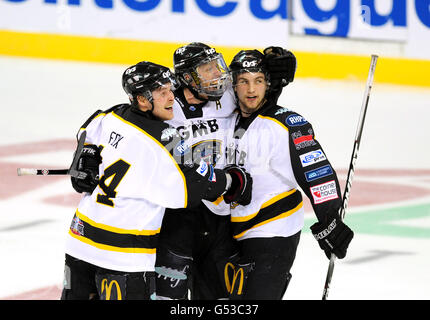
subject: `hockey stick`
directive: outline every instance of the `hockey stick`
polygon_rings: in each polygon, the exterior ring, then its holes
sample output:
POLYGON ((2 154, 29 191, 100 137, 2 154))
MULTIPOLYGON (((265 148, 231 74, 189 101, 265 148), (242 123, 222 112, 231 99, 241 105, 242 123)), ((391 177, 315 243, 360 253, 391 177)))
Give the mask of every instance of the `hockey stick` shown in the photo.
POLYGON ((76 178, 81 179, 86 179, 87 173, 77 170, 79 155, 81 154, 85 141, 86 135, 86 131, 83 131, 78 141, 78 143, 74 158, 71 165, 69 169, 46 169, 24 168, 18 168, 17 171, 18 176, 31 175, 69 175, 76 178))
MULTIPOLYGON (((355 165, 357 158, 366 114, 371 90, 373 81, 376 64, 378 57, 377 55, 372 55, 368 77, 365 91, 362 103, 359 121, 358 124, 352 154, 345 188, 342 203, 342 205, 339 210, 339 216, 342 221, 345 215, 346 209, 348 204, 355 167, 355 165)), ((334 265, 335 259, 336 261, 336 257, 332 252, 330 259, 329 265, 323 292, 322 300, 326 300, 327 298, 330 285, 333 273, 334 265)))

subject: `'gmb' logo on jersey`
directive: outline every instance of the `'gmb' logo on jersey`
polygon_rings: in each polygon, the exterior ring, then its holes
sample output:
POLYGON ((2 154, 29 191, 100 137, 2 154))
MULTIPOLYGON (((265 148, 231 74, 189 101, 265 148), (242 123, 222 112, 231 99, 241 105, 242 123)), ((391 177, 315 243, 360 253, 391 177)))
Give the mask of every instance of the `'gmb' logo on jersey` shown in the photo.
POLYGON ((216 119, 212 119, 212 120, 201 121, 197 122, 185 127, 186 126, 181 126, 177 127, 177 130, 181 138, 185 139, 185 140, 191 137, 191 135, 195 138, 199 136, 203 136, 218 131, 219 127, 216 119))

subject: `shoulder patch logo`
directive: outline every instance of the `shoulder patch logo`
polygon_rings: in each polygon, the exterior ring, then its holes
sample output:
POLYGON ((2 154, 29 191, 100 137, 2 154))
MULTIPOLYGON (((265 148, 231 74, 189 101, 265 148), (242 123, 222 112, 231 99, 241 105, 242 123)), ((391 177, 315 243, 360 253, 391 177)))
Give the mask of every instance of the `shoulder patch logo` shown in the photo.
POLYGON ((282 107, 284 108, 279 108, 275 113, 274 115, 276 116, 277 115, 285 113, 291 110, 287 109, 289 108, 282 107))
POLYGON ((289 116, 288 116, 285 121, 287 125, 292 126, 301 126, 309 122, 303 117, 297 114, 293 114, 289 116))

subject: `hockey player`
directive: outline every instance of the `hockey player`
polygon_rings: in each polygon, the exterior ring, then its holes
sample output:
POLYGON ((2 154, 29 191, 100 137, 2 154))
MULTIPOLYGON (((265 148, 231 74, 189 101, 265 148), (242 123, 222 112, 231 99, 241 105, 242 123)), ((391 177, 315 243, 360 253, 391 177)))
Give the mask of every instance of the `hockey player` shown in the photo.
MULTIPOLYGON (((191 299, 219 299, 228 297, 224 279, 224 268, 233 255, 237 253, 236 242, 232 240, 230 217, 230 201, 225 196, 213 202, 204 200, 198 207, 191 209, 167 209, 164 217, 160 235, 156 264, 157 278, 157 294, 159 299, 187 299, 188 286, 191 286, 191 299)), ((198 162, 202 159, 222 169, 225 164, 225 136, 234 124, 231 115, 236 107, 234 95, 231 85, 231 78, 222 55, 213 48, 201 43, 191 43, 177 49, 174 54, 174 69, 182 87, 175 91, 174 118, 167 122, 177 128, 189 147, 179 152, 185 163, 198 162)), ((284 55, 276 55, 271 52, 275 47, 268 50, 272 54, 269 62, 274 79, 280 82, 282 78, 292 81, 292 78, 284 73, 291 70, 290 63, 295 64, 295 56, 286 51, 284 55)), ((241 205, 248 204, 243 201, 241 205)))
MULTIPOLYGON (((213 299, 224 298, 228 296, 222 276, 223 267, 230 256, 236 253, 235 244, 231 236, 229 206, 221 198, 213 203, 207 201, 194 208, 180 209, 167 209, 162 224, 156 261, 157 283, 157 299, 188 299, 188 288, 191 287, 191 299, 213 299)), ((225 132, 232 126, 230 116, 235 108, 233 92, 227 90, 231 85, 231 77, 222 55, 212 48, 202 43, 191 43, 177 49, 174 54, 174 71, 182 87, 175 91, 174 116, 168 123, 177 129, 184 139, 188 147, 178 154, 183 158, 183 163, 199 163, 201 159, 217 167, 223 167, 224 143, 225 132)), ((249 202, 243 201, 244 206, 249 202)))
POLYGON ((169 151, 182 140, 176 129, 163 122, 173 117, 172 105, 174 100, 172 86, 175 82, 168 68, 149 62, 142 62, 125 69, 122 80, 123 87, 132 104, 117 105, 104 112, 97 112, 81 127, 79 134, 86 132, 86 145, 79 157, 79 169, 89 173, 87 180, 72 178, 73 187, 79 192, 86 192, 80 202, 71 224, 66 243, 65 278, 62 299, 153 299, 155 295, 155 261, 157 242, 165 207, 178 208, 190 207, 206 199, 213 201, 223 194, 232 201, 241 202, 241 195, 246 194, 249 202, 251 179, 242 169, 237 171, 243 176, 231 175, 204 162, 182 164, 176 162, 169 151), (249 185, 240 184, 239 178, 248 178, 249 185), (100 173, 100 181, 94 183, 94 173, 100 173))
POLYGON ((321 146, 316 139, 312 126, 304 117, 292 110, 278 106, 276 102, 267 99, 271 79, 265 67, 263 54, 257 50, 246 50, 238 53, 233 59, 230 65, 235 93, 237 97, 240 113, 233 116, 236 120, 234 139, 235 151, 230 154, 242 155, 231 162, 241 166, 253 176, 252 202, 246 207, 239 204, 232 205, 231 216, 234 237, 238 243, 240 252, 238 261, 226 265, 226 283, 232 299, 282 299, 291 277, 290 270, 294 261, 304 219, 302 193, 298 190, 299 186, 310 200, 318 222, 311 226, 311 231, 329 259, 332 252, 340 259, 345 257, 348 246, 353 237, 351 229, 342 222, 338 214, 341 203, 341 192, 336 174, 321 146))

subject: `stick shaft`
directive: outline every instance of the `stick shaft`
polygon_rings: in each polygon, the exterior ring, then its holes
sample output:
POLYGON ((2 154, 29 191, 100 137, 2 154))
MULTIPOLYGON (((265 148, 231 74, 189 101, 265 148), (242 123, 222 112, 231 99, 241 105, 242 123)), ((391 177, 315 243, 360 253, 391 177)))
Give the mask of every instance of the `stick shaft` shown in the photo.
MULTIPOLYGON (((339 216, 342 221, 345 215, 351 189, 355 168, 356 161, 358 156, 359 147, 361 142, 361 138, 364 126, 365 117, 367 112, 368 103, 373 82, 374 74, 378 57, 377 55, 372 55, 365 91, 362 103, 361 110, 356 133, 352 154, 345 188, 341 207, 339 211, 339 216)), ((330 260, 325 283, 323 292, 322 301, 327 299, 334 268, 334 264, 337 257, 333 254, 331 254, 330 260)))
POLYGON ((45 169, 27 168, 18 168, 17 170, 18 176, 33 175, 45 175, 43 176, 50 175, 66 175, 70 172, 69 171, 68 169, 45 169))
POLYGON ((81 154, 85 141, 86 135, 86 131, 83 131, 80 136, 74 158, 71 165, 70 169, 48 169, 26 168, 18 168, 17 171, 18 176, 33 175, 70 175, 73 177, 80 179, 86 179, 87 173, 79 171, 77 169, 79 157, 81 154))

